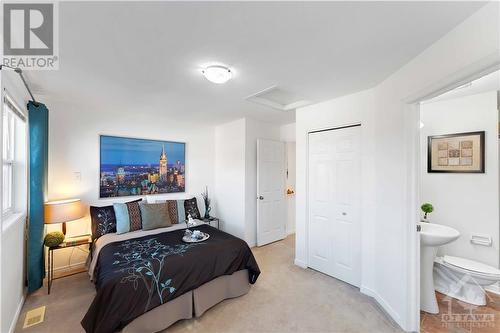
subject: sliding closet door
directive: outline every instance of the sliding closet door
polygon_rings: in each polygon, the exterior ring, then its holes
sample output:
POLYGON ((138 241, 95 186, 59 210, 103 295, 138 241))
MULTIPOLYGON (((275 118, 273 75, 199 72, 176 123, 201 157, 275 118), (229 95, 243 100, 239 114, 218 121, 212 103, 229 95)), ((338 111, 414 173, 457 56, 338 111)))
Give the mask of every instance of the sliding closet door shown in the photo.
POLYGON ((309 187, 308 192, 309 220, 309 267, 317 270, 356 286, 360 285, 360 248, 361 242, 360 219, 360 203, 361 199, 360 186, 360 126, 319 132, 309 134, 309 187))

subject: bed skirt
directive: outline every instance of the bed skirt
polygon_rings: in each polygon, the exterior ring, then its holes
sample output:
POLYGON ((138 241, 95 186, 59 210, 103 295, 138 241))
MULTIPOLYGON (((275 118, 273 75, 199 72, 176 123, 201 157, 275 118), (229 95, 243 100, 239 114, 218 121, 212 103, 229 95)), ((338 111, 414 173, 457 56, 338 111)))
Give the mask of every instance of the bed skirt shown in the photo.
POLYGON ((206 283, 193 291, 194 315, 199 318, 205 311, 224 300, 241 296, 245 294, 250 290, 250 286, 248 274, 248 270, 244 269, 236 272, 231 275, 222 276, 206 283))
POLYGON ((217 304, 226 299, 238 297, 247 293, 250 289, 248 270, 244 269, 236 272, 231 275, 221 276, 201 286, 147 312, 133 320, 133 321, 123 328, 122 332, 127 333, 134 333, 157 332, 165 329, 181 319, 190 319, 194 316, 199 317, 207 310, 217 304))

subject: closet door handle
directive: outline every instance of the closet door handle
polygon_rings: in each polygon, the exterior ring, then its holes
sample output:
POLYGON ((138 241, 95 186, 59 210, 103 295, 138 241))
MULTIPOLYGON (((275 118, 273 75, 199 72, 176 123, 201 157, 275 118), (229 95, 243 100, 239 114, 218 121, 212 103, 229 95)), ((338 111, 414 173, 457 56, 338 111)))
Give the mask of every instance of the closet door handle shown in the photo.
POLYGON ((259 196, 258 199, 260 200, 264 200, 264 197, 263 196, 259 196))

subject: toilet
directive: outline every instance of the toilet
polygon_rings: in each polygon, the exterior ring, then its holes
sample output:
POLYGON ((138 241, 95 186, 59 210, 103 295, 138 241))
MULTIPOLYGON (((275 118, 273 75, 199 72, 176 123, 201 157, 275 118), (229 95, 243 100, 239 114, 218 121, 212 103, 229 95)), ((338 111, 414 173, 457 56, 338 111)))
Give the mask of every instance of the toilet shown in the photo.
POLYGON ((435 290, 439 292, 460 300, 464 302, 476 305, 486 305, 486 297, 484 287, 488 286, 500 281, 500 270, 494 267, 475 261, 463 258, 446 255, 442 257, 436 257, 433 272, 435 290))

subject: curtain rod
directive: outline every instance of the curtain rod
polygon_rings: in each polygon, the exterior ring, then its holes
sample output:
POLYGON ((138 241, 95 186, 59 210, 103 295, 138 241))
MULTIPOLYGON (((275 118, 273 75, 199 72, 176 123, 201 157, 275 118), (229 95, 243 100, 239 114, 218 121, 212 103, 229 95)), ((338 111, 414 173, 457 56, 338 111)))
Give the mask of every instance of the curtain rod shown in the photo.
POLYGON ((19 74, 20 77, 29 94, 31 97, 33 103, 37 106, 41 103, 37 102, 32 93, 23 75, 23 73, 21 69, 20 68, 16 68, 6 65, 1 65, 0 63, 0 70, 4 67, 14 71, 19 74))

